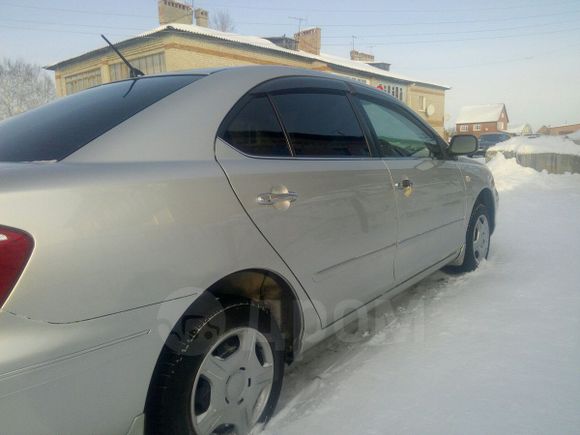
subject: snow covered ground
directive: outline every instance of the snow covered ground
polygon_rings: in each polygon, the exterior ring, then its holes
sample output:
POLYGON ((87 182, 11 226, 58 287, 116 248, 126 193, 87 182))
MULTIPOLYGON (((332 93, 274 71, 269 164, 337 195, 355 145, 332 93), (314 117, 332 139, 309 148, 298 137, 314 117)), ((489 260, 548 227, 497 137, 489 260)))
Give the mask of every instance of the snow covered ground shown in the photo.
POLYGON ((371 332, 365 328, 327 342, 289 370, 277 414, 265 430, 267 434, 580 434, 580 175, 550 175, 522 167, 500 155, 490 162, 500 194, 500 209, 489 260, 476 272, 456 277, 438 272, 398 297, 374 318, 380 326, 371 332))

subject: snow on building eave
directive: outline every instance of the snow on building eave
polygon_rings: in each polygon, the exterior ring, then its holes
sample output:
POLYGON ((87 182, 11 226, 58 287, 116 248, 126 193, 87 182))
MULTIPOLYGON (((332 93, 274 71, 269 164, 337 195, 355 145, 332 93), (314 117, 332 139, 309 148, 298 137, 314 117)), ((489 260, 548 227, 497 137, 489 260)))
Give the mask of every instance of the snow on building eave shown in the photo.
MULTIPOLYGON (((419 84, 449 90, 449 86, 416 79, 383 70, 364 63, 336 56, 325 54, 316 55, 300 50, 293 50, 281 47, 264 38, 224 32, 194 25, 172 23, 163 25, 128 39, 115 43, 116 47, 127 45, 162 32, 176 31, 238 44, 285 54, 289 56, 321 61, 347 70, 365 73, 410 84, 419 84)), ((111 48, 106 46, 88 52, 76 57, 65 60, 52 65, 44 66, 45 69, 52 70, 70 63, 94 56, 111 48)))

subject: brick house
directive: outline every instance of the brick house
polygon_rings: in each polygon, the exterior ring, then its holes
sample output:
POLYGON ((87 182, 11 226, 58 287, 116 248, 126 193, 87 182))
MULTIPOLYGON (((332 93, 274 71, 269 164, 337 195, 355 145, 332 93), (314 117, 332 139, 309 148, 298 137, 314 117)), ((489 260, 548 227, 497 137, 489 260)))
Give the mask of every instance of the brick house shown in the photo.
POLYGON ((566 135, 571 134, 577 131, 580 131, 580 123, 575 124, 556 126, 551 127, 549 126, 542 126, 536 133, 547 135, 566 135))
POLYGON ((456 134, 471 134, 478 137, 484 133, 490 133, 502 131, 507 131, 509 120, 506 109, 505 104, 502 103, 498 104, 481 105, 471 106, 466 106, 461 109, 456 121, 456 134))
MULTIPOLYGON (((390 65, 383 62, 374 62, 374 56, 359 52, 351 53, 351 58, 342 57, 321 53, 321 28, 303 29, 292 37, 283 36, 266 38, 223 32, 208 28, 208 12, 202 9, 194 9, 182 1, 172 0, 158 0, 160 26, 142 34, 117 42, 116 46, 132 64, 146 74, 193 69, 249 65, 281 65, 311 69, 335 74, 361 82, 382 90, 407 104, 442 135, 444 130, 445 96, 446 86, 428 81, 411 78, 390 71, 390 65)), ((68 95, 99 84, 127 78, 130 74, 127 68, 109 47, 105 46, 56 63, 46 68, 55 72, 56 89, 59 96, 68 95)))

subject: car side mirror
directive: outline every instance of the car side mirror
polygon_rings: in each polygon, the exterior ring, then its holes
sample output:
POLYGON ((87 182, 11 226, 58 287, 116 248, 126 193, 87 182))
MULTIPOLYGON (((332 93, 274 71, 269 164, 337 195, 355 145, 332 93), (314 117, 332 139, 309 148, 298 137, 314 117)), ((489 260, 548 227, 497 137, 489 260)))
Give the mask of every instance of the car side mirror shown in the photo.
POLYGON ((478 140, 476 136, 470 135, 457 135, 453 136, 450 142, 449 152, 454 155, 462 155, 471 154, 475 153, 478 149, 478 140))

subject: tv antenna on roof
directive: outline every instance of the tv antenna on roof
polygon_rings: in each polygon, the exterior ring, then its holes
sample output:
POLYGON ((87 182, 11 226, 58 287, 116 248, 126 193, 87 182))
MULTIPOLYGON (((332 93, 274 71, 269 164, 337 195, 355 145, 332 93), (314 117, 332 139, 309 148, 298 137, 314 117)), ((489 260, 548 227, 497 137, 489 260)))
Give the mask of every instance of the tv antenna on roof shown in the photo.
POLYGON ((287 17, 298 22, 298 33, 300 33, 302 28, 302 23, 307 21, 307 19, 302 17, 287 17))

